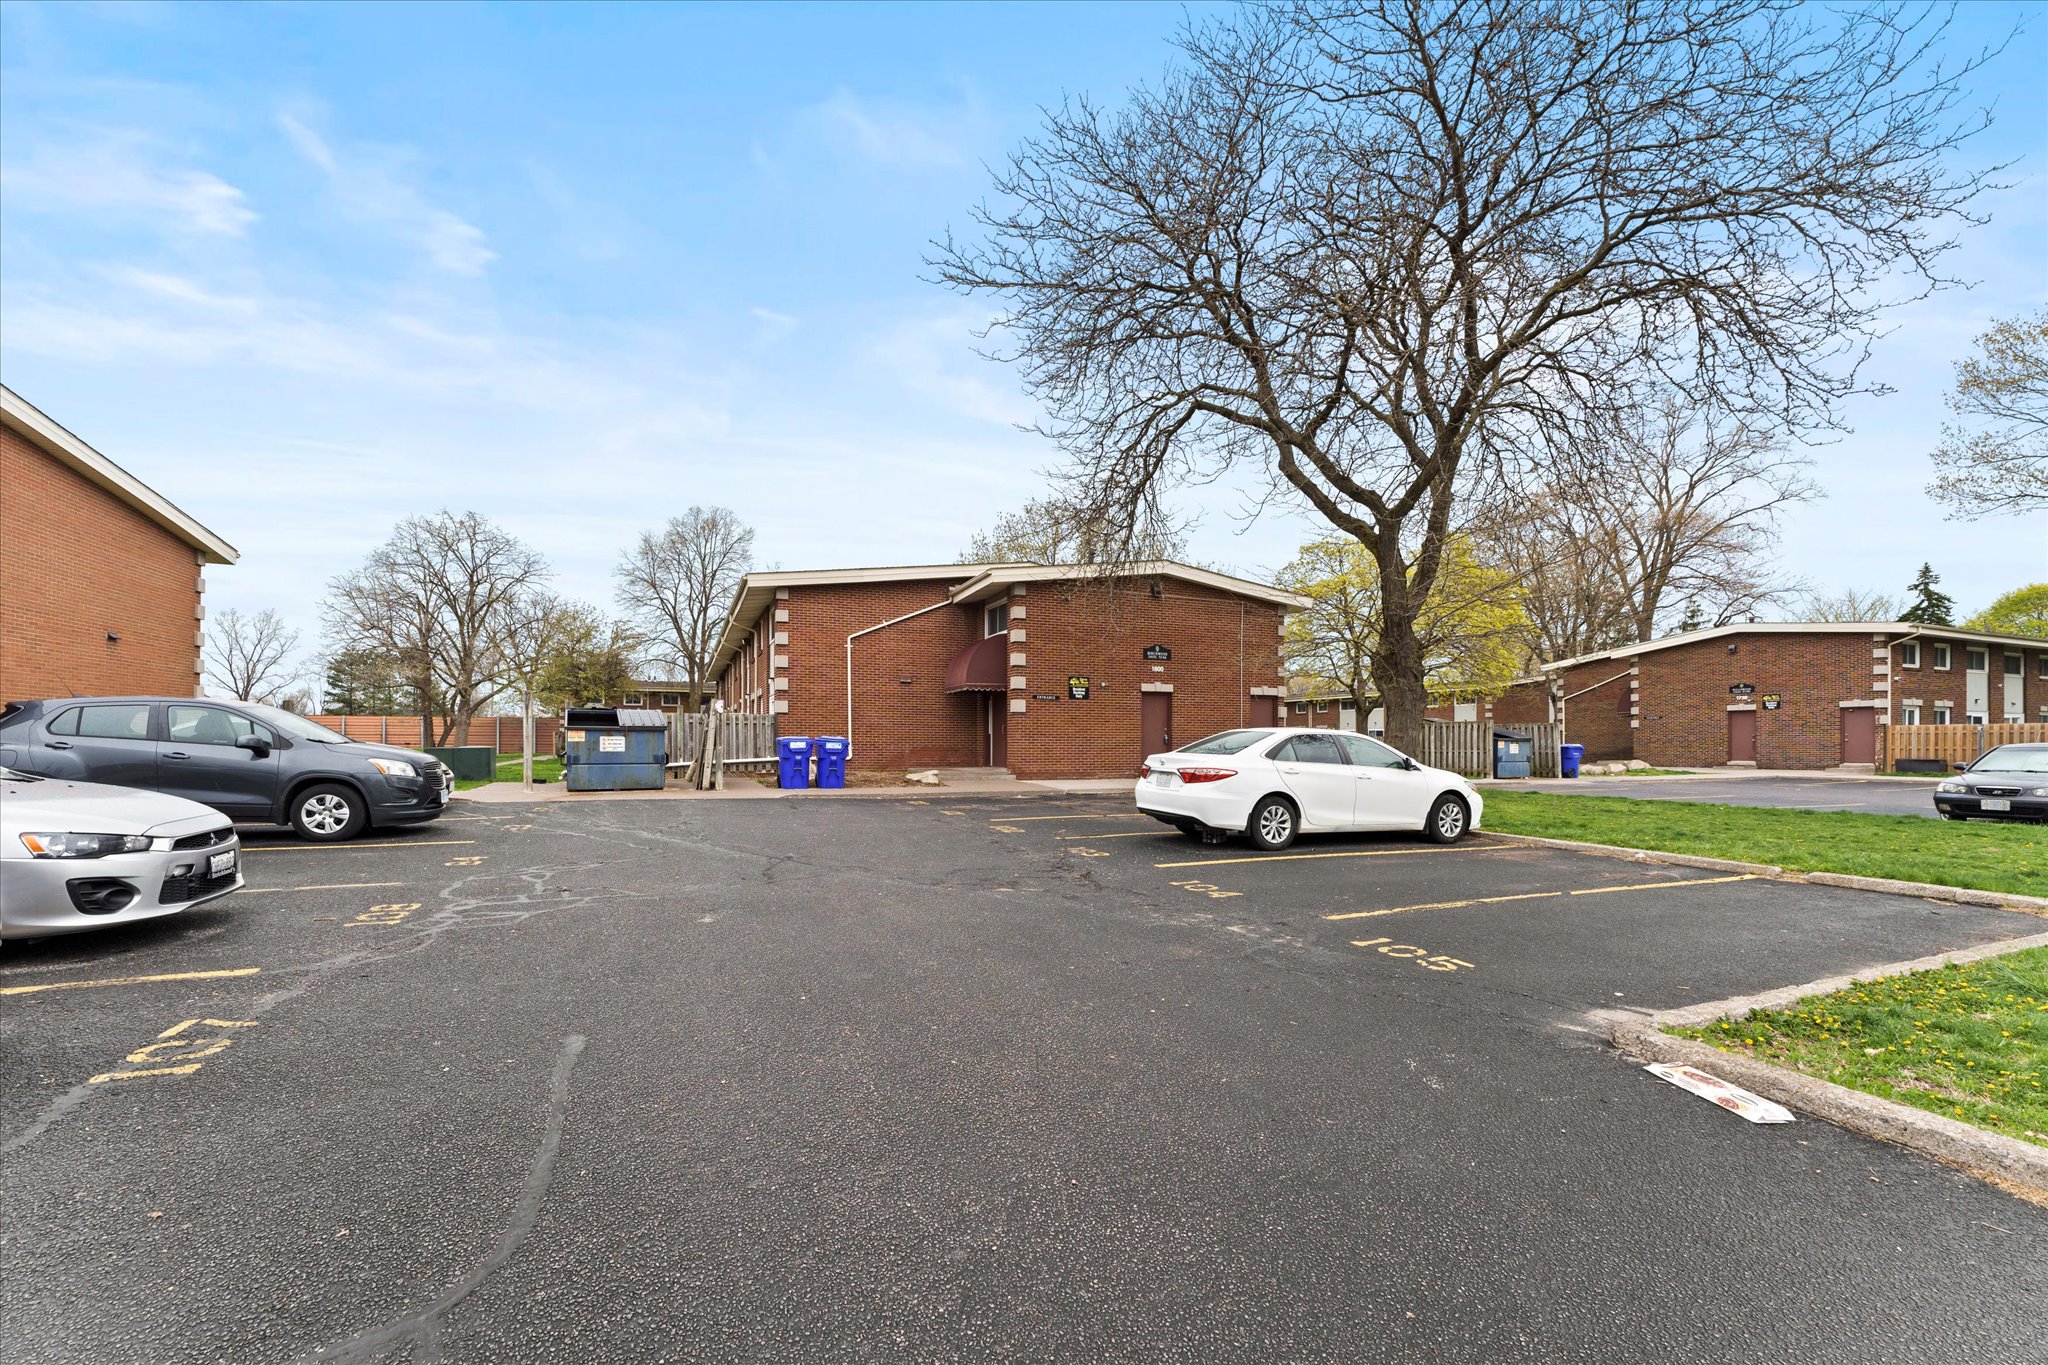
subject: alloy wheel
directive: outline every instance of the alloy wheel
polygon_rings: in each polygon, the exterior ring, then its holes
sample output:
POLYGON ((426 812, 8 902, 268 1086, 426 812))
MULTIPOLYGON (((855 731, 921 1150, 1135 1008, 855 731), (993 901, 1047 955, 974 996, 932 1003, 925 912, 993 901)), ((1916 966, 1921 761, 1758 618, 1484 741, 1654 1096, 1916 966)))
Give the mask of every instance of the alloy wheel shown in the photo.
POLYGON ((1260 813, 1259 831, 1263 839, 1272 844, 1284 843, 1291 833, 1292 813, 1283 805, 1275 802, 1260 813))
POLYGON ((316 834, 327 835, 338 834, 347 826, 351 813, 348 803, 340 797, 329 793, 321 793, 308 799, 301 807, 301 818, 306 827, 316 834))
POLYGON ((1461 804, 1454 800, 1446 800, 1439 805, 1436 816, 1436 828, 1439 835, 1446 840, 1456 839, 1462 832, 1465 819, 1464 809, 1461 804))

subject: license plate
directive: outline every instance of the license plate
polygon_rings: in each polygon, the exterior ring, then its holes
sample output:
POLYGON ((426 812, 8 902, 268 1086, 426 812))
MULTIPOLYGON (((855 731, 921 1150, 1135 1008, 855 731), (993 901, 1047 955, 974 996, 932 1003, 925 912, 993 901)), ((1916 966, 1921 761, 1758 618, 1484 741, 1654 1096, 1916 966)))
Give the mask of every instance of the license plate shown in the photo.
POLYGON ((1174 779, 1174 773, 1162 770, 1153 772, 1152 781, 1155 786, 1163 787, 1170 786, 1174 779))
POLYGON ((2011 812, 2011 801, 2006 798, 1992 798, 1986 797, 1981 800, 1981 809, 1990 812, 2011 812))
POLYGON ((236 851, 229 850, 209 856, 208 878, 218 878, 232 873, 236 864, 236 851))

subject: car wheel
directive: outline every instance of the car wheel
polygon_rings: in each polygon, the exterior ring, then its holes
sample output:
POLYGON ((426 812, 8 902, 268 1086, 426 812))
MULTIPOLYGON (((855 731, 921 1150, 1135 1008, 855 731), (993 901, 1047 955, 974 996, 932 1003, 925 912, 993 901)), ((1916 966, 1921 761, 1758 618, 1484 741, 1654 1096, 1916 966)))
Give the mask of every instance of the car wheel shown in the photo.
POLYGON ((1271 796, 1261 801, 1253 810, 1247 824, 1246 834, 1253 845, 1265 851, 1277 851, 1287 848, 1295 839, 1299 824, 1298 815, 1293 805, 1283 797, 1271 796))
POLYGON ((1424 832, 1433 842, 1449 844, 1464 836, 1469 826, 1469 813, 1464 802, 1456 795, 1444 794, 1433 804, 1425 823, 1424 832))
POLYGON ((336 784, 319 784, 304 789, 294 797, 290 815, 291 826, 300 837, 315 842, 336 842, 350 838, 359 833, 367 821, 364 799, 350 788, 336 784))

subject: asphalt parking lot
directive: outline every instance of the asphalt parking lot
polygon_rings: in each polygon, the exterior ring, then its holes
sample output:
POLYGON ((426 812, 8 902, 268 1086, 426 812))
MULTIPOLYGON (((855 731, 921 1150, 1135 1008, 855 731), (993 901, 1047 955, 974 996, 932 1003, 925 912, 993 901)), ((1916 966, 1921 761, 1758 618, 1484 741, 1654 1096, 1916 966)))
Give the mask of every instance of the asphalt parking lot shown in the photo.
POLYGON ((2048 1213, 1939 1165, 1815 1121, 1757 1128, 1646 1075, 1583 1029, 1591 1008, 1675 1006, 2042 929, 2033 916, 1471 840, 1448 850, 1386 835, 1304 842, 1281 856, 1191 842, 1103 798, 949 800, 471 804, 429 829, 329 848, 252 835, 248 891, 155 926, 10 947, 0 963, 0 1273, 9 1289, 0 1358, 44 1362, 851 1360, 2012 1361, 2039 1359, 2048 1306, 2048 1213))
POLYGON ((1937 819, 1933 801, 1934 780, 1892 778, 1705 777, 1682 777, 1553 779, 1513 784, 1518 788, 1582 795, 1695 802, 1712 804, 1907 815, 1937 819))

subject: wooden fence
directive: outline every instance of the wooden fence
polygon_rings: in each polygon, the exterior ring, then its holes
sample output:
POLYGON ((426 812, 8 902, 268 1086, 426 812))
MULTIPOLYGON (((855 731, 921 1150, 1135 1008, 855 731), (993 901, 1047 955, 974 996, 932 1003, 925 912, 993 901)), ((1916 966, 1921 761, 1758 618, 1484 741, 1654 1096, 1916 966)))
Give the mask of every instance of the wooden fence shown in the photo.
POLYGON ((1446 769, 1468 777, 1491 777, 1493 770, 1493 731, 1498 730, 1524 736, 1532 741, 1531 770, 1532 777, 1556 777, 1560 775, 1559 750, 1564 738, 1562 722, 1528 723, 1474 722, 1427 722, 1424 727, 1421 751, 1416 757, 1426 765, 1446 769))
MULTIPOLYGON (((305 718, 358 741, 390 744, 405 748, 442 747, 437 738, 447 722, 436 720, 424 744, 421 735, 421 722, 419 716, 348 716, 309 716, 305 718)), ((498 754, 521 753, 521 722, 518 716, 473 718, 464 735, 449 734, 448 747, 467 745, 490 747, 498 754)), ((552 716, 535 718, 535 752, 544 755, 554 753, 560 720, 552 716)))
MULTIPOLYGON (((716 715, 722 727, 719 737, 719 757, 726 766, 772 767, 777 759, 775 715, 770 714, 727 711, 716 715)), ((670 765, 688 765, 701 750, 706 719, 704 713, 677 713, 670 718, 670 765)))
POLYGON ((1880 767, 1893 770, 1900 760, 1937 760, 1957 765, 1968 764, 1990 748, 2009 743, 2048 743, 2048 723, 1999 723, 1983 725, 1958 724, 1938 725, 1891 725, 1879 727, 1885 752, 1880 767))

